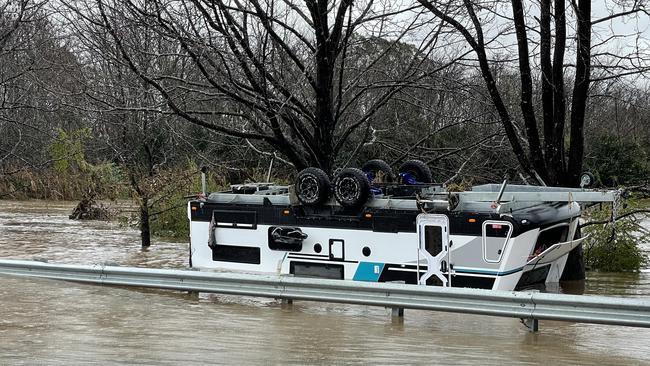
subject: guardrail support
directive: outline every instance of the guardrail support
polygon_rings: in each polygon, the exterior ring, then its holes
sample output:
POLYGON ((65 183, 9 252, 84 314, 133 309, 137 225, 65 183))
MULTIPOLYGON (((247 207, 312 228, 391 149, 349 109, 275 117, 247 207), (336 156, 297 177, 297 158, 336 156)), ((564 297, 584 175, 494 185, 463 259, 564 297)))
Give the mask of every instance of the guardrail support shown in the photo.
POLYGON ((291 299, 290 299, 285 298, 281 299, 281 307, 284 308, 291 308, 293 304, 293 300, 291 299))
POLYGON ((522 319, 522 323, 527 327, 530 332, 538 332, 539 330, 539 321, 538 319, 528 318, 526 319, 522 319))
POLYGON ((396 319, 403 318, 404 316, 404 308, 402 307, 392 307, 391 310, 391 317, 392 319, 396 319))

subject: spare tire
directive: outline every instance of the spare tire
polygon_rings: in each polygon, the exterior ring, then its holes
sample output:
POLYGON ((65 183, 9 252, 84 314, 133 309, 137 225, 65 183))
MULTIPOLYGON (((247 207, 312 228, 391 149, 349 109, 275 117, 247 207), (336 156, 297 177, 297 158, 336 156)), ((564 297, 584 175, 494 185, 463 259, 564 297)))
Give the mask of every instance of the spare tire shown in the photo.
POLYGON ((591 188, 594 184, 596 179, 595 178, 593 174, 589 172, 584 172, 580 177, 580 188, 591 188))
POLYGON ((347 168, 341 170, 335 177, 333 182, 335 199, 344 207, 358 207, 364 204, 368 199, 370 195, 370 185, 364 172, 355 168, 347 168))
POLYGON ((363 165, 361 169, 366 175, 369 182, 382 183, 386 183, 394 181, 394 174, 392 168, 385 161, 378 159, 374 159, 368 161, 363 165))
POLYGON ((327 174, 319 168, 309 167, 298 173, 295 185, 295 189, 298 200, 305 205, 316 205, 321 204, 328 199, 331 191, 331 185, 327 174))
POLYGON ((402 177, 407 179, 410 177, 414 178, 417 183, 432 183, 433 179, 432 174, 430 169, 423 161, 419 160, 410 160, 405 162, 401 165, 399 169, 399 173, 402 174, 402 177), (404 175, 408 175, 406 178, 404 175))

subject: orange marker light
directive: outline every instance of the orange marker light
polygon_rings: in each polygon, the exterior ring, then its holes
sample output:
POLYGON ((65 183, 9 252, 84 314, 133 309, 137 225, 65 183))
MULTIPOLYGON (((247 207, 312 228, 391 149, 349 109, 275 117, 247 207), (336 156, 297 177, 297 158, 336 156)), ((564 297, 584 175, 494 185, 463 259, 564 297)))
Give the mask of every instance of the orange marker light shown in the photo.
POLYGON ((471 218, 467 220, 469 221, 467 222, 472 223, 476 223, 477 220, 473 218, 471 218))
POLYGON ((194 206, 191 206, 191 210, 193 211, 197 211, 198 207, 194 206))
POLYGON ((290 214, 290 210, 286 209, 282 211, 282 214, 285 215, 285 216, 290 214))
POLYGON ((368 219, 372 218, 374 216, 370 213, 366 213, 365 215, 364 213, 364 217, 368 219))

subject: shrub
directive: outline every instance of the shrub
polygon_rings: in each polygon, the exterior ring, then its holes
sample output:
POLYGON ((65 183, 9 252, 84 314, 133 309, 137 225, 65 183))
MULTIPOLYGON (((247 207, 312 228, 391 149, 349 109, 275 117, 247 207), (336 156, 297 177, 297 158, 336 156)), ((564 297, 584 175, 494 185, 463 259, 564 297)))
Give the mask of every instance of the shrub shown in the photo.
POLYGON ((590 171, 594 174, 598 182, 602 185, 611 187, 647 179, 650 174, 650 168, 647 155, 640 145, 630 140, 624 139, 620 139, 615 136, 603 136, 591 147, 591 151, 586 158, 586 165, 590 171))
MULTIPOLYGON (((611 221, 606 224, 597 224, 586 226, 582 234, 590 234, 589 238, 585 240, 585 263, 588 269, 609 272, 638 271, 648 263, 648 259, 639 245, 650 244, 650 231, 642 225, 642 220, 648 218, 647 214, 635 214, 616 220, 614 225, 611 221)), ((630 199, 626 208, 620 210, 617 215, 621 217, 634 211, 647 208, 650 204, 647 200, 640 200, 630 199)), ((592 210, 588 213, 592 222, 608 221, 611 217, 611 208, 592 210)))

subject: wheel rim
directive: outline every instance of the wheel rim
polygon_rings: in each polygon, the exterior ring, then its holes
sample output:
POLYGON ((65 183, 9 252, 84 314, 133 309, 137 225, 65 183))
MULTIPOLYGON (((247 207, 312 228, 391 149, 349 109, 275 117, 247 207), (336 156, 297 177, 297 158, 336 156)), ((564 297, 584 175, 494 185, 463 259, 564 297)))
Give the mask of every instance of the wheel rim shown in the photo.
POLYGON ((340 181, 338 185, 337 189, 340 199, 347 201, 351 201, 357 198, 359 189, 358 185, 355 179, 351 177, 343 177, 340 181))
POLYGON ((419 182, 419 178, 416 172, 412 171, 409 170, 409 171, 402 172, 403 176, 404 183, 409 184, 415 184, 419 182))
POLYGON ((319 190, 318 182, 316 178, 312 176, 308 176, 302 178, 300 182, 299 191, 300 196, 304 199, 308 201, 312 201, 316 200, 318 196, 319 190))

